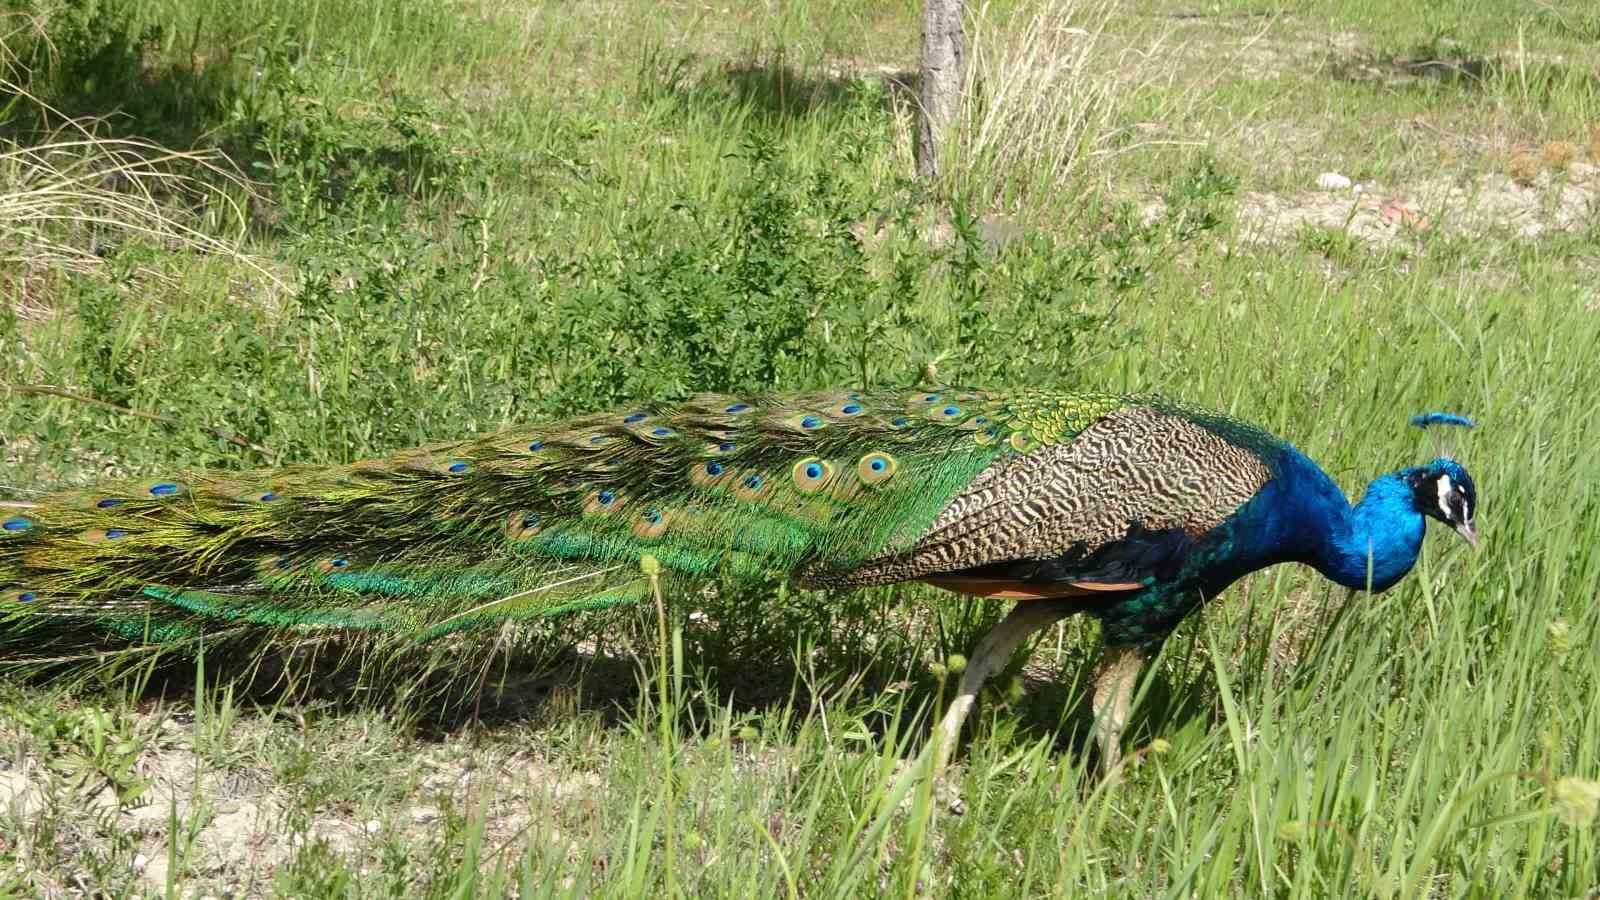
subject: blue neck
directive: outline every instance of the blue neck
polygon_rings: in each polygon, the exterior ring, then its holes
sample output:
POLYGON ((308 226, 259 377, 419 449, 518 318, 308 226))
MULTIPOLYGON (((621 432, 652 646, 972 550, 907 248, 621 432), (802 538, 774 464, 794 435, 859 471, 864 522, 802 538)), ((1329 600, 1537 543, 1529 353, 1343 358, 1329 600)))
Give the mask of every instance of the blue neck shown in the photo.
POLYGON ((1274 495, 1264 512, 1273 522, 1258 537, 1275 543, 1278 557, 1308 563, 1329 579, 1345 587, 1383 591, 1399 581, 1415 564, 1425 532, 1425 517, 1414 507, 1412 491, 1400 473, 1389 473, 1372 481, 1360 502, 1352 507, 1339 489, 1323 471, 1297 450, 1287 448, 1280 460, 1278 477, 1268 485, 1274 495))
POLYGON ((1396 474, 1391 473, 1373 480, 1359 504, 1350 510, 1340 528, 1331 532, 1318 567, 1326 577, 1346 587, 1382 591, 1396 583, 1412 568, 1419 554, 1425 530, 1425 517, 1414 507, 1412 489, 1396 474))

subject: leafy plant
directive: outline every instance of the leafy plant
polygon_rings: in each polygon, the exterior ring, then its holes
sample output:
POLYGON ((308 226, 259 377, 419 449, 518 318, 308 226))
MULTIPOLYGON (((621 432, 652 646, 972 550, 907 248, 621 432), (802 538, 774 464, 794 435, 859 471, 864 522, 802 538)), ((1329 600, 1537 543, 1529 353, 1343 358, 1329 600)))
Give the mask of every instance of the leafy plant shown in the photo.
POLYGON ((137 25, 136 0, 7 0, 0 8, 0 26, 6 39, 0 50, 0 77, 47 97, 58 98, 64 95, 88 98, 121 89, 120 83, 139 78, 141 57, 146 48, 161 41, 162 29, 158 24, 137 25))

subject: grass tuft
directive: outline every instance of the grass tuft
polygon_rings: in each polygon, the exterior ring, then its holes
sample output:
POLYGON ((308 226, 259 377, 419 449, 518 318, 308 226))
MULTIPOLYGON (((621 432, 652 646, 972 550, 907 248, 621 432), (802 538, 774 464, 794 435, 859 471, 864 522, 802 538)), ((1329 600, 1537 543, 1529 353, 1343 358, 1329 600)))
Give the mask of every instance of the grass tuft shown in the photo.
MULTIPOLYGON (((65 119, 52 132, 25 143, 15 138, 0 139, 0 247, 0 264, 80 274, 103 274, 107 256, 125 242, 153 244, 168 252, 184 252, 222 257, 281 287, 287 286, 263 261, 244 252, 239 245, 247 224, 242 204, 255 194, 224 155, 216 151, 177 151, 140 139, 96 135, 93 123, 65 119), (217 236, 231 227, 233 237, 217 236)), ((60 115, 19 85, 0 80, 0 90, 13 93, 12 103, 34 104, 44 116, 60 115)), ((142 268, 140 274, 160 276, 154 269, 142 268)), ((42 312, 19 307, 16 311, 25 315, 42 312)))

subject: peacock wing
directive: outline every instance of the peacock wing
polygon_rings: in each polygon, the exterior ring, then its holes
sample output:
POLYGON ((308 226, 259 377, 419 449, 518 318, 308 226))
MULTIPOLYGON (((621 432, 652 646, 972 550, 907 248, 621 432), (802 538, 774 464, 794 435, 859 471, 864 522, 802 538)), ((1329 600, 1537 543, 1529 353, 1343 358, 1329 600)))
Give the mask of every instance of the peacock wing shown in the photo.
POLYGON ((1150 405, 1130 405, 1107 414, 1063 441, 997 460, 955 497, 907 551, 885 554, 831 580, 850 587, 921 579, 962 592, 994 596, 1045 596, 1135 589, 1175 574, 1196 542, 1249 500, 1272 475, 1257 449, 1226 437, 1226 431, 1184 412, 1150 405))

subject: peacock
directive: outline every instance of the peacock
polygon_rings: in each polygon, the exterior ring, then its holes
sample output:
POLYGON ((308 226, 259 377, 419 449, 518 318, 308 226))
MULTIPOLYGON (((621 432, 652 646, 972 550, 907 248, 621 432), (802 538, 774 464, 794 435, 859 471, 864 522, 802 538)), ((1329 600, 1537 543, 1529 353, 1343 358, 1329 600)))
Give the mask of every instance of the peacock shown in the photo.
MULTIPOLYGON (((755 396, 702 396, 673 405, 646 406, 414 449, 342 467, 295 466, 242 473, 197 471, 146 481, 119 481, 0 507, 0 662, 47 658, 87 646, 180 647, 207 635, 246 632, 272 639, 352 631, 421 645, 461 631, 637 603, 652 593, 647 570, 683 580, 778 575, 812 588, 839 590, 918 581, 1015 605, 974 650, 938 734, 951 746, 982 685, 1031 635, 1075 612, 1098 618, 1105 641, 1090 700, 1102 765, 1115 768, 1137 674, 1181 621, 1243 575, 1277 563, 1302 562, 1341 586, 1379 592, 1397 583, 1417 560, 1428 518, 1438 519, 1477 547, 1475 486, 1464 467, 1448 456, 1376 477, 1353 507, 1325 472, 1287 442, 1246 422, 1158 397, 1056 391, 937 388, 755 396)), ((1459 416, 1434 412, 1416 424, 1471 424, 1459 416)))

